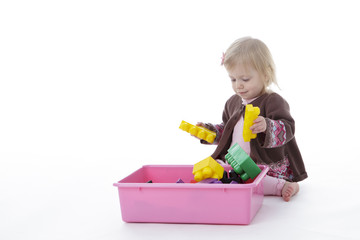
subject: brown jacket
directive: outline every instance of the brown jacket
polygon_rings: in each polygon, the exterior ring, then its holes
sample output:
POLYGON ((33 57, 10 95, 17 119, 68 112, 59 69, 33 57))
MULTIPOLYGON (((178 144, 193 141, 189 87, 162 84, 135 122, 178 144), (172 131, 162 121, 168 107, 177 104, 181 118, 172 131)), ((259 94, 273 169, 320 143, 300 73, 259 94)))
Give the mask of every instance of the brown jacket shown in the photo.
MULTIPOLYGON (((289 105, 281 96, 276 93, 266 93, 250 103, 260 108, 260 116, 264 117, 267 124, 267 128, 266 132, 257 134, 257 138, 251 140, 250 143, 251 152, 250 156, 256 163, 268 165, 271 168, 281 165, 286 159, 288 171, 291 177, 285 180, 297 182, 306 179, 307 175, 300 151, 299 151, 294 134, 295 132, 295 123, 290 114, 289 105)), ((224 129, 218 145, 215 151, 211 156, 215 159, 224 159, 231 144, 233 131, 236 124, 244 112, 244 105, 242 105, 242 99, 238 95, 234 95, 226 102, 223 114, 224 129)))

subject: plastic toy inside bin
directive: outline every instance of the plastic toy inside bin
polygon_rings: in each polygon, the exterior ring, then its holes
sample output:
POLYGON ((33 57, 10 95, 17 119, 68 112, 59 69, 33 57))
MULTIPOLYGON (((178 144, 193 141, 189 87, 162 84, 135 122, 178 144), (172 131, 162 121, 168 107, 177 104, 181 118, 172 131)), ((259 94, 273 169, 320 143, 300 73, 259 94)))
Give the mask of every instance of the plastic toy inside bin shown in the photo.
MULTIPOLYGON (((188 223, 211 224, 250 224, 250 223, 262 205, 263 199, 263 185, 262 181, 269 168, 266 166, 259 165, 261 172, 252 183, 246 184, 194 184, 189 182, 194 178, 192 173, 193 165, 146 165, 131 174, 117 183, 112 184, 118 188, 122 218, 126 222, 145 222, 168 223, 188 223), (176 183, 180 177, 185 183, 176 183), (154 183, 145 183, 150 180, 154 183)), ((224 166, 226 171, 232 170, 231 166, 224 166)))

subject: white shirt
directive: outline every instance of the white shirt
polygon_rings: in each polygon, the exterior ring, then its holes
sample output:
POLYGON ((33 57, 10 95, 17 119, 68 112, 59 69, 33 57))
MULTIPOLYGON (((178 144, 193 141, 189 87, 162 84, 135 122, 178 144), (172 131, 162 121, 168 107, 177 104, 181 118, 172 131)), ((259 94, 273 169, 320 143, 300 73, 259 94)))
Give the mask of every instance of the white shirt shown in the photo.
MULTIPOLYGON (((235 125, 233 133, 231 146, 232 146, 236 143, 238 143, 243 150, 250 156, 251 149, 250 148, 250 142, 245 142, 243 138, 243 133, 244 119, 244 115, 242 115, 236 125, 235 125)), ((248 101, 244 99, 242 99, 242 104, 246 106, 248 104, 249 104, 259 97, 257 97, 252 99, 251 99, 248 101)))

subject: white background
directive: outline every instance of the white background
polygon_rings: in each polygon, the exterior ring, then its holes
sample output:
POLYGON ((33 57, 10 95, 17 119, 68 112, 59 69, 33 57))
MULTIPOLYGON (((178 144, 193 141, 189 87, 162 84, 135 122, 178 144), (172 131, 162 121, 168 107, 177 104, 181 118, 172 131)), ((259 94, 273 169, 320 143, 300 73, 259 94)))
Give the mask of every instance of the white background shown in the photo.
POLYGON ((207 1, 82 1, 78 0, 48 1, 0 1, 0 239, 186 239, 212 237, 217 238, 276 239, 280 237, 328 239, 358 239, 360 234, 358 218, 360 211, 359 197, 358 100, 360 37, 358 30, 360 18, 356 1, 207 1), (249 226, 231 226, 172 224, 129 224, 122 222, 117 191, 113 184, 143 165, 150 164, 193 164, 212 154, 214 146, 200 145, 197 140, 178 129, 181 120, 220 123, 224 103, 232 94, 229 78, 220 64, 222 52, 236 39, 245 36, 252 36, 263 40, 271 50, 277 67, 278 79, 281 90, 273 88, 287 99, 296 122, 296 136, 310 177, 301 183, 301 191, 289 204, 276 197, 266 197, 262 208, 249 226))

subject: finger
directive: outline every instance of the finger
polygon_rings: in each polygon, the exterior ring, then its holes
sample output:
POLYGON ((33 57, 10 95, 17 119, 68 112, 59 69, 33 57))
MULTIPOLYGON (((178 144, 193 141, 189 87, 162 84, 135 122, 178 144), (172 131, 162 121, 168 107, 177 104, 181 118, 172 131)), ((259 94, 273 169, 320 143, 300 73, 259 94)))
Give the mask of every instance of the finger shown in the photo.
POLYGON ((265 131, 265 126, 264 126, 261 124, 254 124, 251 128, 250 126, 250 130, 253 131, 251 132, 255 134, 260 133, 265 131))
POLYGON ((204 125, 204 127, 211 131, 212 131, 216 132, 216 128, 212 125, 207 123, 207 124, 204 125))
POLYGON ((195 125, 198 126, 204 127, 204 123, 200 122, 199 122, 195 125))
POLYGON ((251 131, 252 129, 252 131, 258 128, 260 128, 258 127, 262 124, 258 123, 254 123, 250 128, 251 131))
POLYGON ((255 129, 251 131, 253 132, 251 133, 256 134, 262 132, 258 129, 255 129))
POLYGON ((263 132, 261 129, 256 129, 252 131, 253 134, 257 134, 263 132))
POLYGON ((257 128, 253 127, 251 128, 250 129, 253 134, 255 134, 257 133, 257 128))
POLYGON ((259 122, 262 121, 258 118, 253 121, 254 124, 259 122))
POLYGON ((263 121, 265 119, 261 116, 257 117, 253 122, 254 123, 258 123, 263 121))

